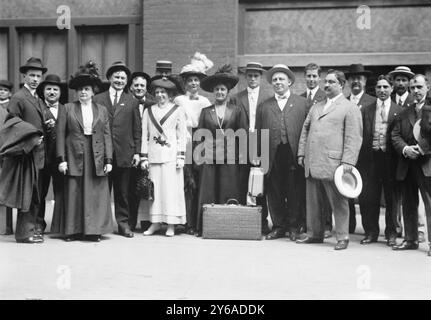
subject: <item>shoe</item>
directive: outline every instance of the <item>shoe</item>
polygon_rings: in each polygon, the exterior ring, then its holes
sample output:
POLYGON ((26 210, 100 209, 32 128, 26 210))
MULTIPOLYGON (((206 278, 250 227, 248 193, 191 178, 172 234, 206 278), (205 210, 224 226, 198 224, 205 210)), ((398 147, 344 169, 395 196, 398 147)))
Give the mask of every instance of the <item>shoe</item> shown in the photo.
POLYGON ((134 233, 129 229, 125 229, 121 230, 119 229, 118 231, 120 235, 121 235, 127 238, 132 238, 134 237, 134 233))
POLYGON ((419 246, 417 241, 412 241, 404 240, 401 244, 397 245, 395 245, 391 248, 394 250, 414 250, 418 249, 419 246))
POLYGON ((174 225, 168 225, 167 230, 165 234, 168 237, 173 237, 175 234, 175 229, 174 225))
POLYGON ((333 237, 332 236, 332 231, 330 230, 325 230, 324 235, 324 237, 325 239, 333 237))
POLYGON ((388 246, 392 247, 396 245, 396 237, 394 236, 390 236, 387 240, 386 242, 387 246, 388 246))
POLYGON ((140 221, 140 226, 142 231, 146 230, 151 226, 151 222, 149 221, 140 221))
POLYGON ((424 232, 423 231, 419 231, 418 234, 418 242, 420 243, 424 243, 426 241, 424 232))
POLYGON ((377 242, 378 238, 376 237, 369 236, 365 236, 365 238, 360 241, 360 244, 368 244, 377 242))
POLYGON ((15 241, 18 243, 27 243, 31 244, 36 243, 42 243, 43 241, 44 240, 38 237, 32 236, 29 237, 24 239, 21 239, 15 241))
POLYGON ((347 239, 345 240, 339 240, 334 248, 334 250, 342 250, 347 248, 349 243, 349 240, 347 239))
POLYGON ((291 231, 289 234, 289 239, 294 242, 299 238, 299 234, 295 231, 291 231))
POLYGON ((272 240, 284 237, 285 235, 285 231, 281 229, 276 229, 272 231, 264 238, 267 240, 272 240))
POLYGON ((267 225, 263 225, 262 228, 262 233, 261 231, 262 235, 264 235, 265 236, 269 234, 271 231, 268 225, 266 224, 267 225))
POLYGON ((148 236, 153 234, 161 229, 161 224, 159 223, 153 223, 143 234, 144 236, 148 236))
POLYGON ((316 238, 308 237, 308 236, 303 239, 300 239, 296 241, 296 243, 301 244, 308 244, 319 243, 323 243, 323 239, 321 238, 316 238))
POLYGON ((101 240, 101 235, 87 235, 86 238, 86 240, 93 242, 100 242, 101 240))

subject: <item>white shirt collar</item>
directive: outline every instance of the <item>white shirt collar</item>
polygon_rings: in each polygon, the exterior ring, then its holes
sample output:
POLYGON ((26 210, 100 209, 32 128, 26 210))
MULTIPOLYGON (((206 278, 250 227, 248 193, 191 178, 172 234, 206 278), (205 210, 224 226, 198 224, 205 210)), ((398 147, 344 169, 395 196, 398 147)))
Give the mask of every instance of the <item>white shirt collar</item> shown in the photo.
POLYGON ((32 96, 34 96, 36 91, 36 90, 31 89, 27 84, 28 83, 24 84, 24 87, 28 89, 32 96))
POLYGON ((401 95, 396 94, 396 102, 397 104, 400 98, 403 103, 406 101, 406 100, 409 94, 409 93, 407 90, 403 95, 399 96, 401 95))
POLYGON ((255 88, 253 88, 247 87, 247 90, 248 94, 258 94, 259 90, 260 87, 258 86, 255 88))
POLYGON ((82 107, 91 107, 92 103, 92 100, 87 101, 89 102, 84 103, 83 101, 79 100, 80 103, 82 107))
POLYGON ((280 99, 280 96, 276 93, 275 92, 275 97, 277 101, 282 100, 288 100, 290 96, 290 90, 288 90, 284 95, 285 99, 280 99))
POLYGON ((356 98, 358 102, 359 102, 359 101, 363 95, 364 93, 364 91, 362 91, 357 95, 353 95, 355 94, 351 93, 351 100, 356 98))
POLYGON ((45 101, 45 104, 49 107, 53 107, 58 108, 59 103, 58 101, 53 104, 49 103, 46 99, 45 101))
POLYGON ((124 90, 117 91, 113 88, 111 87, 110 86, 109 91, 110 96, 115 97, 116 91, 118 95, 118 99, 119 99, 123 91, 124 90))
POLYGON ((387 100, 382 101, 382 100, 378 98, 377 101, 377 105, 378 107, 382 107, 382 106, 386 108, 389 106, 390 106, 391 102, 390 96, 389 98, 385 99, 387 100))
POLYGON ((308 96, 311 90, 311 93, 313 99, 315 95, 319 89, 319 86, 314 87, 316 88, 310 89, 307 88, 307 98, 308 96))

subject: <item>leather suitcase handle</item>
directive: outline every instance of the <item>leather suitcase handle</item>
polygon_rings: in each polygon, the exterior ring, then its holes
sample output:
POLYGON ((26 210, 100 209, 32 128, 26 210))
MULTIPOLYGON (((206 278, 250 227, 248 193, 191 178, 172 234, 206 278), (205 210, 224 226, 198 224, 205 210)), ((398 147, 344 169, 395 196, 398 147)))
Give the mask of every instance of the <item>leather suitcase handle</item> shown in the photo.
POLYGON ((228 199, 226 202, 226 205, 232 204, 239 205, 239 201, 236 199, 230 198, 232 199, 228 199))

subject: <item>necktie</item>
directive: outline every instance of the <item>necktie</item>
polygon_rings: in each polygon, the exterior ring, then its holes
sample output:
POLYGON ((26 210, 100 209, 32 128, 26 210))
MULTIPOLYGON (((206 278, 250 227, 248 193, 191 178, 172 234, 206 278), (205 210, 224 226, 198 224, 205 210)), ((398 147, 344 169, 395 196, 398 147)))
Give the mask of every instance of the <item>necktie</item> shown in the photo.
POLYGON ((286 95, 280 95, 282 96, 278 95, 277 98, 277 100, 282 100, 287 99, 286 95))
POLYGON ((310 101, 311 103, 312 99, 311 96, 312 98, 312 93, 310 89, 307 99, 309 103, 310 101))
POLYGON ((398 101, 398 105, 400 106, 404 105, 403 104, 401 97, 398 101))
POLYGON ((383 102, 380 107, 382 109, 380 110, 382 122, 386 122, 385 106, 383 102))
POLYGON ((421 117, 421 108, 419 108, 420 104, 418 104, 415 106, 416 116, 416 121, 420 119, 421 117))
POLYGON ((115 91, 114 104, 114 108, 118 103, 118 93, 119 92, 115 91))

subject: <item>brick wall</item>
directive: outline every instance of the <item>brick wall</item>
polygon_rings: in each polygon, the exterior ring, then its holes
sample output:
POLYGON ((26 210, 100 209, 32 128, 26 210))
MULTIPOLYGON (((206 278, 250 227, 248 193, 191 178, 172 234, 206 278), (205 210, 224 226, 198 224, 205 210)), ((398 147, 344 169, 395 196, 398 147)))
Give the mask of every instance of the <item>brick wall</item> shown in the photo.
POLYGON ((143 41, 144 51, 144 70, 153 76, 155 69, 156 60, 171 60, 173 64, 173 73, 179 73, 183 65, 190 63, 190 57, 197 51, 205 54, 216 64, 208 73, 213 74, 217 67, 224 63, 230 63, 236 68, 237 40, 238 0, 144 0, 143 11, 144 37, 143 41))
POLYGON ((63 5, 68 5, 71 9, 72 16, 80 17, 91 16, 111 16, 134 15, 140 15, 142 8, 142 0, 56 0, 16 0, 12 1, 8 0, 0 0, 0 19, 39 18, 56 17, 57 15, 56 11, 58 6, 63 5))

